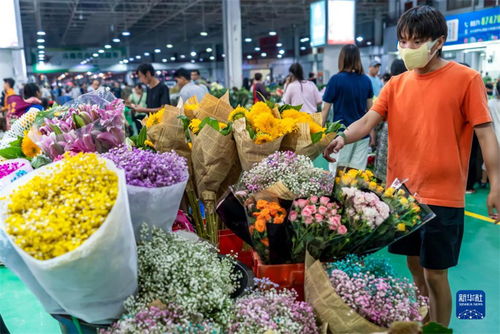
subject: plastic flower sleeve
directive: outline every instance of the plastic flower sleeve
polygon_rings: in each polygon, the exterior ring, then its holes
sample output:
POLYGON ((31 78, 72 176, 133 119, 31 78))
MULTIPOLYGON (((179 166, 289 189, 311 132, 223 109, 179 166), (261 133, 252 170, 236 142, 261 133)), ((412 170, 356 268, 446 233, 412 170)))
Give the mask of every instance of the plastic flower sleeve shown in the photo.
MULTIPOLYGON (((118 175, 118 193, 115 203, 103 224, 85 241, 77 248, 67 253, 48 260, 37 260, 23 250, 9 237, 9 242, 20 256, 42 288, 68 313, 89 323, 104 323, 110 320, 119 318, 123 312, 123 301, 137 290, 137 252, 135 239, 131 222, 124 172, 116 167, 111 161, 106 160, 106 167, 118 175)), ((43 167, 12 183, 0 192, 0 197, 9 198, 10 194, 36 176, 51 174, 50 167, 64 162, 64 160, 43 167)), ((0 208, 0 228, 4 228, 7 215, 7 201, 2 201, 0 208)))
POLYGON ((66 109, 73 108, 77 108, 79 105, 84 104, 96 105, 101 108, 103 108, 108 105, 113 101, 117 99, 112 92, 103 87, 102 87, 97 90, 84 94, 75 99, 68 102, 62 106, 66 109))

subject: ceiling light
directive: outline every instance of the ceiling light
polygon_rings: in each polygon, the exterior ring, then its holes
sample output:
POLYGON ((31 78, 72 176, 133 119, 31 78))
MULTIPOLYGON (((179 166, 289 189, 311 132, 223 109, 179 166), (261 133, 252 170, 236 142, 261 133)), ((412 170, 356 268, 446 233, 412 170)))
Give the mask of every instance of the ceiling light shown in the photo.
POLYGON ((166 63, 167 61, 166 57, 165 59, 164 57, 162 60, 163 63, 166 63))
POLYGON ((38 31, 37 34, 39 36, 44 36, 47 34, 43 31, 38 31))
POLYGON ((363 41, 363 37, 362 36, 358 36, 356 39, 356 41, 361 42, 363 41))
POLYGON ((269 34, 270 36, 274 36, 278 34, 274 31, 270 31, 269 34))
POLYGON ((252 38, 250 38, 248 37, 243 40, 247 43, 248 43, 252 42, 252 38))
POLYGON ((159 49, 154 49, 154 52, 157 53, 161 53, 161 50, 159 49))
POLYGON ((367 45, 372 45, 372 43, 373 42, 369 41, 368 40, 367 45))
POLYGON ((175 61, 177 59, 174 57, 170 57, 171 62, 172 61, 175 61))
POLYGON ((199 33, 201 34, 199 35, 206 37, 204 36, 208 36, 208 32, 204 31, 203 31, 199 33))
POLYGON ((129 61, 128 59, 124 59, 123 62, 124 63, 126 64, 130 62, 129 61))
POLYGON ((207 48, 206 51, 207 52, 209 53, 213 51, 213 49, 211 48, 207 48))
POLYGON ((44 49, 45 47, 46 46, 40 45, 38 45, 38 49, 44 49))
POLYGON ((194 51, 193 51, 189 54, 193 57, 194 57, 198 54, 194 51))
POLYGON ((103 53, 106 52, 102 49, 99 49, 98 52, 99 53, 103 53))
POLYGON ((299 48, 301 49, 300 50, 304 51, 307 49, 305 48, 307 47, 303 46, 299 48))
POLYGON ((123 61, 119 61, 119 64, 123 64, 123 61))
POLYGON ((191 63, 195 63, 195 62, 194 58, 192 61, 191 59, 191 63))
POLYGON ((41 54, 45 54, 45 51, 43 50, 39 50, 38 53, 41 54))
POLYGON ((215 57, 214 56, 210 56, 209 59, 211 60, 215 60, 215 57))
POLYGON ((103 46, 105 47, 103 48, 107 49, 111 49, 111 45, 107 44, 103 46))
POLYGON ((99 56, 98 53, 93 53, 92 56, 94 57, 98 57, 99 56))
POLYGON ((247 55, 247 59, 252 59, 253 58, 252 55, 247 55))
POLYGON ((144 56, 150 56, 150 53, 148 52, 144 52, 144 56))
POLYGON ((134 59, 135 58, 131 57, 130 56, 129 61, 133 61, 134 59))
POLYGON ((169 48, 173 48, 173 45, 171 44, 167 44, 166 47, 169 48))
POLYGON ((225 58, 225 54, 220 55, 223 57, 221 58, 225 58))
POLYGON ((159 71, 156 71, 157 76, 158 75, 161 75, 162 72, 158 70, 159 71))
POLYGON ((305 37, 301 39, 300 38, 300 42, 305 43, 303 42, 308 42, 310 40, 309 37, 305 37))
POLYGON ((183 54, 181 54, 180 57, 181 59, 185 59, 186 56, 183 54))
POLYGON ((280 53, 279 55, 278 53, 277 58, 281 58, 280 59, 283 57, 280 53))
POLYGON ((277 42, 276 47, 281 47, 284 45, 282 43, 278 43, 277 42))
POLYGON ((255 47, 254 49, 255 51, 259 51, 262 49, 259 47, 255 47))
POLYGON ((281 49, 280 51, 279 49, 279 54, 282 55, 285 53, 285 50, 281 49))
POLYGON ((262 52, 261 55, 262 57, 266 57, 267 55, 267 53, 266 52, 262 52))
POLYGON ((203 62, 203 58, 200 58, 199 61, 202 62, 203 62))
POLYGON ((131 33, 127 31, 123 31, 122 34, 124 36, 130 36, 131 34, 131 33))
POLYGON ((85 73, 88 75, 91 75, 93 73, 89 71, 90 72, 85 73))
POLYGON ((37 43, 44 43, 45 41, 45 39, 37 39, 37 43))
POLYGON ((111 40, 115 43, 119 43, 120 41, 120 39, 118 38, 114 38, 111 40))
POLYGON ((136 55, 135 57, 136 59, 140 59, 143 58, 139 55, 136 55))

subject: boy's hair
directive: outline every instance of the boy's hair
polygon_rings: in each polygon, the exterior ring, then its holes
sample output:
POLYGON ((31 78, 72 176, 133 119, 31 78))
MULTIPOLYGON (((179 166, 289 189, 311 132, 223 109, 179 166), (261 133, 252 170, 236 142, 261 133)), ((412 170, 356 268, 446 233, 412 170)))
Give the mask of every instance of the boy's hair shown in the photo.
MULTIPOLYGON (((442 13, 430 6, 424 5, 425 6, 420 6, 410 9, 403 14, 398 21, 397 28, 397 34, 398 40, 405 38, 431 39, 433 41, 443 35, 446 41, 448 30, 446 20, 442 13)), ((441 57, 442 49, 438 50, 438 55, 441 57)))
POLYGON ((41 90, 40 89, 35 83, 29 83, 24 86, 23 91, 24 98, 27 99, 32 97, 36 97, 37 93, 41 90))
POLYGON ((199 70, 195 69, 196 70, 191 70, 191 73, 195 73, 200 76, 201 75, 199 70))
POLYGON ((137 74, 140 72, 144 75, 146 76, 148 72, 153 76, 155 75, 155 70, 153 66, 151 64, 147 63, 143 63, 139 65, 136 71, 136 75, 137 74))
POLYGON ((15 84, 15 80, 11 78, 4 78, 3 81, 9 84, 10 87, 13 88, 15 84))
POLYGON ((191 72, 183 68, 179 68, 174 74, 174 78, 184 78, 189 81, 191 80, 191 72))
POLYGON ((255 73, 254 78, 255 80, 260 81, 262 78, 262 74, 260 73, 255 73))

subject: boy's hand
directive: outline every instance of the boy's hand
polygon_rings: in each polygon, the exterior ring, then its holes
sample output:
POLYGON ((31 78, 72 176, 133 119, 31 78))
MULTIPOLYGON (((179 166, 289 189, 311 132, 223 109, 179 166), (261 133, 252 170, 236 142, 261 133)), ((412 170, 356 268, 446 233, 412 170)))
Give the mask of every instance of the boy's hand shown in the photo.
POLYGON ((499 187, 492 187, 488 196, 487 201, 488 213, 491 219, 492 218, 496 223, 500 222, 500 191, 499 187))
POLYGON ((337 136, 326 148, 324 151, 323 156, 326 160, 332 163, 337 161, 329 156, 333 153, 338 153, 345 145, 345 141, 343 137, 341 136, 337 136))

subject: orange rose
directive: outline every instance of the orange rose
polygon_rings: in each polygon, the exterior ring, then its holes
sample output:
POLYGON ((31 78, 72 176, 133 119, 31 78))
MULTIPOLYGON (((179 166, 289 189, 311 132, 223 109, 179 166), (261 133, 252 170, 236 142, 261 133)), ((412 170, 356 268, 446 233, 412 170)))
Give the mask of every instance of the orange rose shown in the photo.
POLYGON ((277 224, 282 224, 284 222, 285 216, 281 215, 274 218, 274 223, 277 224))
POLYGON ((257 219, 255 223, 255 228, 257 231, 261 233, 265 231, 266 229, 266 223, 265 221, 261 219, 257 219))
POLYGON ((258 200, 256 205, 257 209, 261 210, 265 208, 267 206, 268 202, 264 200, 258 200))

